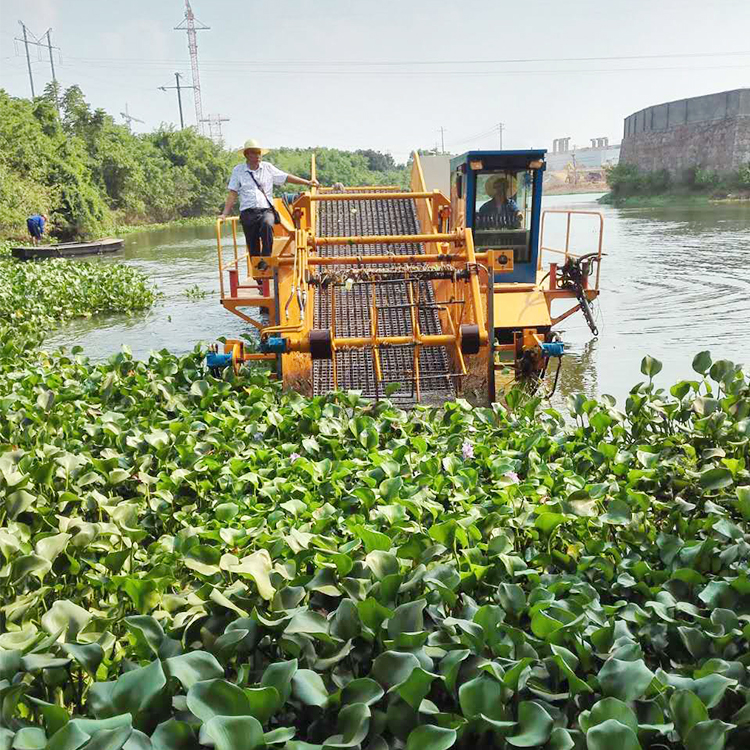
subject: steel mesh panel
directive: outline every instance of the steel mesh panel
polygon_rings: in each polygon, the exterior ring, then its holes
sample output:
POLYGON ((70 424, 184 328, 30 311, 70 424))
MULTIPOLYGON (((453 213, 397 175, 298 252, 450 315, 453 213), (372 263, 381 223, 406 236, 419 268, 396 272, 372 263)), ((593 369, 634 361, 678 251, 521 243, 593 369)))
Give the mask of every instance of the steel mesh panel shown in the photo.
MULTIPOLYGON (((364 348, 336 352, 337 386, 343 390, 361 390, 367 398, 383 398, 385 386, 395 382, 402 385, 390 398, 404 407, 416 403, 416 380, 418 376, 422 403, 438 403, 455 398, 455 387, 450 374, 450 361, 445 347, 421 347, 419 373, 414 373, 414 345, 380 346, 379 351, 383 381, 377 383, 372 350, 364 348)), ((420 329, 425 334, 442 334, 433 287, 430 281, 399 280, 379 283, 357 282, 351 290, 336 286, 336 336, 369 336, 371 332, 371 305, 374 286, 378 320, 378 334, 391 336, 411 336, 413 332, 408 286, 412 285, 412 296, 417 305, 420 329)), ((419 234, 419 224, 414 200, 351 200, 325 201, 317 203, 317 233, 318 237, 419 234)), ((423 245, 414 243, 400 243, 393 245, 376 244, 319 247, 320 255, 328 257, 350 257, 386 254, 424 254, 423 245)), ((314 314, 314 328, 328 329, 331 324, 331 288, 320 288, 317 293, 314 314)), ((333 387, 332 362, 320 360, 313 362, 313 391, 317 395, 331 391, 333 387)), ((369 266, 373 270, 399 271, 398 265, 369 266)), ((327 269, 333 273, 346 267, 333 265, 327 269)))

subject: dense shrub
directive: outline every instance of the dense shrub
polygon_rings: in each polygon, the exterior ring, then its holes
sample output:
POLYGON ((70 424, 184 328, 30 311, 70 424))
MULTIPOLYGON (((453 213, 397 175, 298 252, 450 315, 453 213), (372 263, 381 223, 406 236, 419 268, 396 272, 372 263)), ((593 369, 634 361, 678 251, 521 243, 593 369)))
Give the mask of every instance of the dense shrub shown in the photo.
MULTIPOLYGON (((217 214, 223 204, 229 173, 239 159, 237 154, 196 133, 193 128, 178 130, 164 124, 152 133, 134 134, 101 109, 92 110, 78 86, 72 86, 60 96, 61 118, 55 105, 55 91, 50 87, 34 101, 11 97, 0 89, 0 233, 7 236, 25 237, 25 218, 40 210, 51 217, 51 234, 62 239, 101 235, 117 224, 165 222, 182 217, 194 217, 217 214)), ((407 184, 406 168, 396 166, 391 156, 371 150, 348 152, 331 149, 318 149, 318 178, 325 184, 407 184)), ((267 158, 284 170, 309 177, 311 149, 277 149, 267 158)))
POLYGON ((616 199, 637 196, 653 196, 671 193, 694 193, 720 196, 736 190, 745 190, 750 187, 750 164, 744 165, 733 173, 723 173, 717 170, 705 169, 699 166, 692 166, 684 169, 675 180, 667 170, 644 171, 632 164, 621 163, 613 167, 606 168, 607 181, 611 191, 610 195, 616 199))

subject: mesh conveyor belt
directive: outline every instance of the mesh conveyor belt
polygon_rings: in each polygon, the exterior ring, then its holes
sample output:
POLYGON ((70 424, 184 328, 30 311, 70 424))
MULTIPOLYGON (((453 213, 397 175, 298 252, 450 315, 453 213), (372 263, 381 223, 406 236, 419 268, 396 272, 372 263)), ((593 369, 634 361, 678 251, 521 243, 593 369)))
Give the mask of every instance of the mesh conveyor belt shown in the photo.
MULTIPOLYGON (((442 334, 437 308, 427 308, 436 301, 431 281, 397 281, 385 283, 358 283, 348 292, 344 286, 336 286, 336 336, 369 336, 371 331, 372 286, 376 294, 379 335, 412 335, 412 323, 407 284, 411 284, 414 300, 425 307, 418 307, 420 329, 423 334, 442 334)), ((414 200, 353 200, 324 201, 317 203, 318 237, 418 234, 420 229, 414 200)), ((385 387, 392 383, 401 383, 401 387, 390 397, 402 406, 411 406, 417 401, 413 370, 414 345, 379 347, 383 381, 376 383, 372 351, 366 348, 336 352, 338 388, 342 390, 361 390, 367 398, 383 397, 385 387)), ((455 398, 455 387, 450 374, 450 359, 444 346, 421 347, 419 373, 421 402, 427 404, 440 403, 455 398)), ((352 256, 389 254, 425 254, 421 244, 403 243, 392 245, 323 246, 318 250, 322 256, 352 256)), ((316 395, 333 390, 332 362, 318 359, 313 364, 313 388, 316 395)), ((331 305, 330 290, 320 288, 315 296, 314 328, 330 328, 331 305)), ((397 270, 400 266, 370 265, 370 269, 397 270)), ((346 267, 333 266, 326 268, 330 273, 346 267)))

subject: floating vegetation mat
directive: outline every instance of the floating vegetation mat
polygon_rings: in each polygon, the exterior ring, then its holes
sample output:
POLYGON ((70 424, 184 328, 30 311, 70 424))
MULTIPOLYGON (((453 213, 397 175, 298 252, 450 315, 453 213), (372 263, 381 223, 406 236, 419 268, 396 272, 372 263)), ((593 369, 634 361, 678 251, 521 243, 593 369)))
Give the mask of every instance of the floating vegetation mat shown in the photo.
POLYGON ((340 748, 430 750, 527 747, 598 750, 747 748, 750 743, 750 582, 748 563, 750 392, 747 373, 729 362, 696 356, 694 378, 662 391, 652 380, 661 366, 650 357, 643 361, 644 382, 634 387, 622 411, 610 400, 571 399, 573 425, 543 402, 512 392, 507 405, 475 409, 461 402, 406 413, 387 403, 367 404, 351 393, 304 400, 251 371, 217 380, 204 371, 201 351, 180 358, 162 351, 143 363, 123 352, 96 365, 79 354, 38 354, 9 342, 0 353, 0 743, 15 750, 180 750, 205 746, 224 750, 340 748))
POLYGON ((47 327, 61 321, 104 313, 126 313, 147 309, 155 302, 156 293, 145 275, 137 269, 120 263, 94 261, 73 261, 66 259, 21 262, 8 258, 2 251, 6 248, 0 247, 0 324, 33 324, 39 327, 47 327))

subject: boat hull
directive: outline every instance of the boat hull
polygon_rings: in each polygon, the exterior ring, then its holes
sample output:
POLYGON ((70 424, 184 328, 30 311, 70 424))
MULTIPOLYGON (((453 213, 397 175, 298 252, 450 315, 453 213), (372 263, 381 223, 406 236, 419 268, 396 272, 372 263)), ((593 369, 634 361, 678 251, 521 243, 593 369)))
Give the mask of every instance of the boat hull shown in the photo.
POLYGON ((11 249, 12 257, 21 260, 61 258, 88 255, 97 255, 119 251, 123 246, 124 240, 116 238, 106 239, 83 243, 61 243, 57 245, 43 245, 27 247, 15 247, 11 249))

